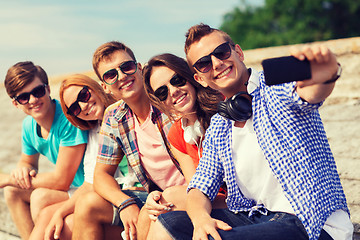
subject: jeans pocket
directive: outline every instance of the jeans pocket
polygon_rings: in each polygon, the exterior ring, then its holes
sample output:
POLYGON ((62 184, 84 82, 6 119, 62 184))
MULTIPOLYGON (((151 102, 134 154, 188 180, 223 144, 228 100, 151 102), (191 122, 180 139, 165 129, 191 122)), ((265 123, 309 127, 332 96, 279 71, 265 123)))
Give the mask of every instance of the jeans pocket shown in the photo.
POLYGON ((307 236, 307 233, 304 226, 300 220, 296 215, 288 214, 289 213, 277 212, 279 213, 275 213, 275 215, 268 221, 275 221, 291 227, 295 226, 296 228, 307 236))

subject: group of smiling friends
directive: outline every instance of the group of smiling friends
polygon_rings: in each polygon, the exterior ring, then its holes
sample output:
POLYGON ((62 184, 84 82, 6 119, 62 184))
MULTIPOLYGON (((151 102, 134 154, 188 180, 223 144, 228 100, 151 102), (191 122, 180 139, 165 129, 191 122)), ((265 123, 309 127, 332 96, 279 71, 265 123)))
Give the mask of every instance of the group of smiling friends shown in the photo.
POLYGON ((4 188, 5 199, 22 239, 216 239, 352 239, 353 228, 346 201, 334 160, 318 110, 326 98, 330 95, 341 72, 341 67, 334 54, 325 45, 309 44, 302 48, 290 48, 290 54, 300 61, 308 61, 311 68, 311 78, 304 81, 291 81, 271 86, 267 85, 264 72, 245 67, 243 49, 226 33, 202 23, 190 27, 186 34, 185 49, 186 59, 167 53, 154 56, 143 66, 137 62, 133 51, 123 43, 115 41, 104 43, 95 50, 92 61, 94 70, 100 82, 81 74, 70 75, 63 80, 60 87, 60 100, 51 99, 47 74, 42 68, 29 61, 17 63, 8 69, 4 84, 14 106, 27 113, 22 128, 22 154, 16 169, 9 174, 1 174, 0 187, 4 188), (56 165, 51 172, 37 172, 40 153, 56 165))

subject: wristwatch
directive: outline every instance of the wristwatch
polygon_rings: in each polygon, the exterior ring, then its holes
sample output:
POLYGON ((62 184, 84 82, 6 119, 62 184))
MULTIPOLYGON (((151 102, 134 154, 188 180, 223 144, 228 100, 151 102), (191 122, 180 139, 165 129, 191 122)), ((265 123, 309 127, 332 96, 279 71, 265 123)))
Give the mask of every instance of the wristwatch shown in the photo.
POLYGON ((323 83, 326 84, 332 83, 334 82, 340 77, 342 72, 342 68, 340 63, 337 63, 338 67, 337 71, 331 79, 323 83))

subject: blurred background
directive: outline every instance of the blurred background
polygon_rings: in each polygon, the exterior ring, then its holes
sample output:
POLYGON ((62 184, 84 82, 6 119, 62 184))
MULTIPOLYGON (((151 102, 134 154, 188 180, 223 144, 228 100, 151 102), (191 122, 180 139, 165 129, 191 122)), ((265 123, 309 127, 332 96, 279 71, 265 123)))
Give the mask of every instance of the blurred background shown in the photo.
MULTIPOLYGON (((348 202, 355 229, 354 239, 360 239, 360 94, 360 0, 346 0, 216 0, 135 0, 131 1, 119 0, 76 0, 49 1, 45 0, 16 0, 10 1, 0 0, 0 75, 2 79, 0 86, 0 147, 0 172, 9 173, 16 165, 21 153, 21 123, 25 115, 13 106, 2 84, 8 68, 17 62, 30 60, 43 67, 50 77, 53 98, 58 98, 59 81, 66 75, 72 73, 85 73, 94 77, 91 63, 93 53, 98 46, 108 41, 117 40, 123 42, 133 50, 139 62, 144 63, 153 56, 161 53, 168 52, 185 57, 183 50, 185 34, 189 27, 202 22, 225 31, 245 50, 245 63, 249 66, 261 70, 260 61, 265 58, 288 55, 288 45, 308 43, 322 41, 335 53, 343 67, 343 74, 331 96, 327 99, 320 111, 348 202)), ((18 233, 13 224, 3 198, 3 190, 0 188, 0 240, 8 240, 19 239, 18 233)), ((45 159, 40 162, 40 171, 47 171, 53 167, 45 159)))
POLYGON ((139 62, 145 62, 154 55, 164 52, 168 52, 183 56, 184 35, 189 27, 202 22, 223 30, 229 33, 235 42, 239 43, 244 50, 264 47, 275 46, 351 37, 360 36, 360 1, 344 0, 230 0, 223 1, 215 0, 181 0, 176 1, 156 0, 137 0, 133 1, 119 0, 98 1, 94 0, 79 0, 75 1, 67 0, 58 1, 36 0, 16 0, 12 1, 0 1, 0 76, 4 77, 8 68, 19 61, 30 60, 41 66, 52 76, 61 74, 88 71, 92 69, 91 63, 92 55, 96 48, 103 43, 113 40, 119 40, 130 46, 134 50, 139 62))

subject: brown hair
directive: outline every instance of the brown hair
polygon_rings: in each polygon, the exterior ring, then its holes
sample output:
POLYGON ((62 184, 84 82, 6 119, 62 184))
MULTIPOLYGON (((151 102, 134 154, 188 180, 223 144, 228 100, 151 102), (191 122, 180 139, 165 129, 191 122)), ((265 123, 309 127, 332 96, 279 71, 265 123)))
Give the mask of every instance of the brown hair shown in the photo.
POLYGON ((197 117, 201 124, 205 130, 209 126, 211 117, 217 112, 217 106, 218 102, 224 99, 223 95, 219 92, 209 87, 204 87, 197 82, 193 77, 193 74, 190 69, 188 65, 184 59, 169 53, 158 55, 150 59, 150 60, 144 68, 143 73, 145 85, 145 90, 154 106, 158 107, 162 111, 168 115, 173 121, 172 110, 167 108, 164 103, 159 100, 154 94, 154 90, 152 88, 150 84, 150 79, 152 72, 153 67, 164 66, 172 70, 177 74, 185 78, 194 88, 196 92, 196 104, 195 108, 197 117))
POLYGON ((115 41, 111 41, 103 44, 97 48, 93 55, 93 61, 92 59, 93 68, 100 81, 103 81, 98 70, 99 63, 104 60, 110 60, 111 57, 114 52, 119 51, 125 51, 136 63, 136 59, 134 54, 132 50, 124 44, 120 42, 115 41))
POLYGON ((116 101, 111 94, 107 94, 98 82, 87 76, 82 74, 75 74, 67 77, 62 81, 60 88, 60 101, 62 109, 67 119, 75 126, 83 130, 88 130, 94 128, 97 124, 97 120, 90 121, 86 121, 81 119, 76 116, 74 116, 67 114, 68 107, 65 105, 64 96, 64 90, 72 86, 86 86, 94 93, 99 97, 103 104, 104 104, 105 108, 116 101))
MULTIPOLYGON (((200 24, 190 27, 185 35, 185 37, 186 37, 184 50, 186 55, 187 55, 191 45, 196 42, 200 41, 201 38, 210 34, 214 32, 218 32, 224 39, 227 43, 228 41, 230 45, 234 50, 235 44, 231 38, 226 32, 213 28, 212 28, 208 25, 201 23, 200 24)), ((189 66, 192 71, 195 72, 195 70, 187 58, 189 66)))
POLYGON ((19 62, 14 65, 8 69, 7 74, 5 78, 4 84, 8 95, 12 98, 27 85, 30 84, 37 76, 44 84, 48 85, 48 78, 46 72, 39 66, 34 64, 30 61, 26 61, 24 62, 19 62))

